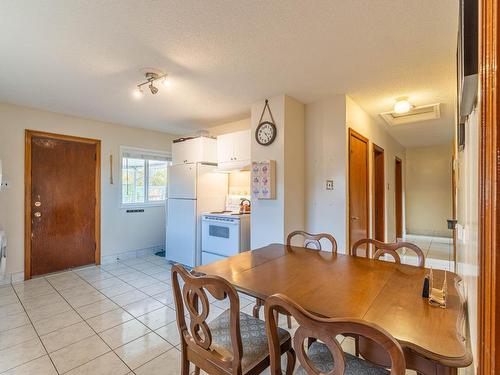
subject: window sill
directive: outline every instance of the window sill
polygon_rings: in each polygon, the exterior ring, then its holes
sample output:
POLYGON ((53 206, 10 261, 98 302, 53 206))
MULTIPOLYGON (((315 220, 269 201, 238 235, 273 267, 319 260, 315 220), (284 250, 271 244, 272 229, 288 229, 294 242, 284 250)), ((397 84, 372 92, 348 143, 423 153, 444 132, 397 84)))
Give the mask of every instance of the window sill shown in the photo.
POLYGON ((120 205, 120 209, 124 210, 131 209, 143 209, 157 207, 165 207, 165 201, 161 201, 161 202, 148 203, 128 204, 122 204, 120 205))

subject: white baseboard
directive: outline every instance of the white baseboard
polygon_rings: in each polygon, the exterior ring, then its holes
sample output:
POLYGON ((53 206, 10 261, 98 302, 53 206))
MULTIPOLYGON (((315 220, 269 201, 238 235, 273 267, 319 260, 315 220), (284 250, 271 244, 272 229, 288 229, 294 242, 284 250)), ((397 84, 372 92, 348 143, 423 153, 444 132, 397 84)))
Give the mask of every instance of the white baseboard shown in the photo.
MULTIPOLYGON (((164 250, 164 245, 158 245, 146 248, 115 253, 110 255, 101 256, 101 264, 109 264, 114 263, 119 260, 135 258, 151 255, 154 255, 156 252, 164 250)), ((0 285, 5 285, 24 281, 24 272, 17 272, 13 273, 7 273, 3 276, 0 276, 0 285)))
POLYGON ((2 277, 0 277, 0 285, 5 285, 19 282, 24 281, 24 272, 18 272, 14 273, 8 273, 6 274, 2 277))
POLYGON ((116 253, 109 255, 101 256, 101 263, 102 265, 114 263, 120 260, 130 259, 135 258, 142 257, 150 255, 154 255, 157 252, 164 250, 164 245, 157 245, 151 247, 140 249, 116 253))

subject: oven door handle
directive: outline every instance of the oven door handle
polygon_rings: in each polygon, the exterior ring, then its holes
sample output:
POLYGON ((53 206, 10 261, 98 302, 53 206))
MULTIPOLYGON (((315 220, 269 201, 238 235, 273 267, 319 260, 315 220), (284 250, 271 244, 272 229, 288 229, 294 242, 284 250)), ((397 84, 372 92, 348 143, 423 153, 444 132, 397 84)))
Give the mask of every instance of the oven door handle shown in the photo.
POLYGON ((213 223, 221 225, 221 226, 226 225, 238 225, 238 221, 223 221, 208 219, 202 219, 202 222, 213 223))

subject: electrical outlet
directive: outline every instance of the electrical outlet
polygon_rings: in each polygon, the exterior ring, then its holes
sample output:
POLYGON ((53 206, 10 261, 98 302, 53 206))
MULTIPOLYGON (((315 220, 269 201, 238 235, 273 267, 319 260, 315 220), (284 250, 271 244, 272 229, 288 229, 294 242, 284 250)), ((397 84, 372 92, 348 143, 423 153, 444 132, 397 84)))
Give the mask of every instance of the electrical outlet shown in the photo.
POLYGON ((326 189, 329 190, 333 190, 333 180, 326 180, 326 189))

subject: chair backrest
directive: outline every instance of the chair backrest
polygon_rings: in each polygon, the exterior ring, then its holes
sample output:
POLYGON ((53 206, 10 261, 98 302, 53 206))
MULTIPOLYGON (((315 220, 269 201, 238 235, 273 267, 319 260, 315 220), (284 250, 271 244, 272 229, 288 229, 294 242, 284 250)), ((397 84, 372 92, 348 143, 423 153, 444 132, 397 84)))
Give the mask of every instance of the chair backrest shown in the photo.
POLYGON ((234 287, 223 278, 216 276, 195 275, 187 271, 183 266, 178 264, 171 266, 172 282, 178 327, 182 345, 196 353, 200 357, 217 365, 224 369, 237 369, 235 373, 241 373, 241 359, 243 354, 240 329, 240 319, 239 314, 240 306, 238 294, 234 287), (215 298, 219 300, 229 299, 230 305, 230 334, 232 353, 227 351, 212 344, 212 335, 206 320, 209 314, 210 304, 206 293, 207 291, 215 298), (188 328, 185 317, 185 306, 191 320, 188 328), (182 279, 183 283, 182 288, 178 277, 182 279))
POLYGON ((425 256, 422 250, 416 245, 408 242, 404 242, 386 243, 373 239, 362 239, 354 243, 350 252, 350 255, 354 256, 358 256, 358 250, 364 251, 364 256, 369 258, 378 259, 383 255, 387 254, 391 255, 394 259, 396 263, 400 264, 401 260, 399 255, 397 252, 398 249, 405 248, 410 249, 416 253, 418 260, 418 267, 425 267, 425 256), (371 257, 370 254, 370 245, 373 245, 374 248, 371 252, 371 257), (365 244, 366 245, 364 249, 359 249, 360 245, 361 246, 365 244))
POLYGON ((291 245, 291 242, 294 236, 302 236, 304 239, 304 247, 309 248, 313 248, 317 250, 323 250, 321 245, 320 240, 324 238, 328 240, 331 244, 332 248, 332 252, 337 253, 337 243, 335 239, 332 235, 325 233, 313 234, 303 231, 293 231, 287 236, 286 245, 291 245))
POLYGON ((348 334, 362 336, 374 341, 386 350, 391 360, 391 375, 404 375, 406 366, 403 352, 400 345, 388 332, 373 324, 357 319, 333 318, 322 318, 311 314, 287 297, 281 294, 275 294, 267 299, 265 303, 265 314, 267 334, 269 342, 271 369, 273 375, 281 374, 281 366, 279 342, 276 323, 274 316, 275 311, 286 311, 295 318, 299 326, 295 332, 293 339, 293 343, 299 362, 308 374, 337 375, 345 374, 345 356, 340 343, 336 340, 336 336, 348 334), (333 370, 325 374, 319 371, 308 357, 305 344, 310 338, 322 341, 328 348, 331 353, 334 363, 333 370))

